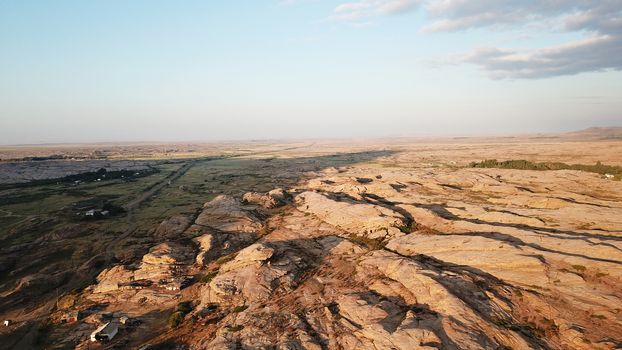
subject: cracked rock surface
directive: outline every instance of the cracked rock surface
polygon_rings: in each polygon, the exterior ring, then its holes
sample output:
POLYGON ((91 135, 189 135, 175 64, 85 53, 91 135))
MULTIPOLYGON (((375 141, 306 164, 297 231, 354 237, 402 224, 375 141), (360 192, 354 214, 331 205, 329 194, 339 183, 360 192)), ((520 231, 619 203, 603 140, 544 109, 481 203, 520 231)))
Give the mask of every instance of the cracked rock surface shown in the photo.
POLYGON ((571 171, 539 172, 486 169, 371 169, 352 167, 337 172, 328 170, 292 189, 293 201, 275 206, 265 204, 269 195, 248 194, 241 198, 220 195, 208 203, 176 241, 163 243, 150 249, 137 267, 116 266, 101 273, 92 293, 116 293, 121 281, 164 278, 189 273, 208 275, 177 296, 193 302, 195 307, 186 317, 186 326, 164 333, 160 339, 180 339, 190 349, 615 349, 622 342, 622 186, 594 175, 571 171), (603 189, 601 196, 590 190, 596 187, 603 189))

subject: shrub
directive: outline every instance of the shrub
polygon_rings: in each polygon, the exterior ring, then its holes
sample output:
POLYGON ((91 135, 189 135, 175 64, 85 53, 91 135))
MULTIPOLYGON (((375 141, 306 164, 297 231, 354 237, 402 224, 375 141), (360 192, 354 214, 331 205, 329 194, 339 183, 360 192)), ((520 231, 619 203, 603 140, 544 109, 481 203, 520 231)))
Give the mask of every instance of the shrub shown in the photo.
POLYGON ((235 258, 236 254, 228 254, 230 255, 223 256, 217 259, 216 262, 219 265, 221 265, 233 260, 235 258))
POLYGON ((211 271, 206 274, 202 275, 199 276, 198 281, 201 283, 209 283, 218 273, 218 271, 211 271))
POLYGON ((233 326, 228 326, 227 329, 230 332, 237 332, 245 328, 244 327, 243 325, 235 325, 233 326))
POLYGON ((204 317, 209 314, 213 313, 217 310, 218 310, 219 305, 215 303, 211 303, 202 309, 200 313, 201 317, 204 317))
POLYGON ((408 225, 402 226, 399 227, 400 231, 407 234, 411 233, 418 230, 418 224, 414 221, 408 225))
POLYGON ((168 319, 168 323, 171 328, 175 328, 179 326, 183 320, 186 314, 193 310, 192 303, 189 301, 185 301, 177 304, 174 312, 170 315, 168 319))
POLYGON ((60 297, 57 301, 57 308, 60 310, 67 310, 71 308, 75 305, 77 300, 77 296, 73 294, 68 294, 60 297))
POLYGON ((371 250, 376 250, 383 249, 385 245, 382 238, 376 238, 374 239, 363 236, 359 236, 355 234, 350 234, 349 239, 353 242, 366 247, 371 250))
POLYGON ((586 267, 582 265, 572 265, 573 269, 574 269, 580 272, 584 272, 586 269, 586 267))
POLYGON ((596 173, 603 175, 606 174, 610 174, 614 175, 614 179, 619 180, 622 176, 622 167, 618 166, 611 166, 603 164, 599 161, 595 165, 575 164, 567 164, 559 162, 545 162, 537 163, 524 160, 516 160, 498 161, 495 159, 491 159, 480 162, 473 162, 469 164, 470 167, 477 168, 495 168, 508 169, 531 170, 575 170, 596 173))
POLYGON ((237 313, 239 313, 245 311, 250 306, 246 305, 239 305, 241 306, 236 306, 233 310, 232 312, 237 313))
POLYGON ((192 303, 189 301, 179 302, 178 304, 175 311, 183 313, 184 315, 188 313, 193 310, 192 303))
POLYGON ((184 317, 184 313, 180 311, 176 311, 170 315, 168 319, 168 323, 171 328, 177 328, 181 323, 182 322, 184 317))

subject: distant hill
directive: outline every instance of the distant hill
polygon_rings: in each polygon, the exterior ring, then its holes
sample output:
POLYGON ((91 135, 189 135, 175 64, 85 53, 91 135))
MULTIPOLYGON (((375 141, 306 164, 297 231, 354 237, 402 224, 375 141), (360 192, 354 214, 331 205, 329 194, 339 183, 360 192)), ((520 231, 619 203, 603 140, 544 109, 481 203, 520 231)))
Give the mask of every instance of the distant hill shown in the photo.
POLYGON ((566 138, 591 139, 622 139, 622 127, 590 127, 582 130, 565 133, 559 136, 566 138))

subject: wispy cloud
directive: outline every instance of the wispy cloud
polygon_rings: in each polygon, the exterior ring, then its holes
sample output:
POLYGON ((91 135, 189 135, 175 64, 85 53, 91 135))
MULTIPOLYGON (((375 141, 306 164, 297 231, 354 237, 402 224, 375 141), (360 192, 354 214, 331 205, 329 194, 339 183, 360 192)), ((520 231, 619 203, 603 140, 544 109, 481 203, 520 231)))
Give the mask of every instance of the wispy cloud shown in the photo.
POLYGON ((495 48, 477 49, 464 56, 460 61, 475 64, 483 68, 492 78, 541 78, 606 70, 622 70, 622 2, 616 0, 586 1, 553 0, 532 2, 512 0, 493 1, 489 0, 471 1, 446 0, 429 2, 426 7, 429 14, 437 19, 423 30, 430 32, 439 31, 452 31, 475 28, 506 26, 518 26, 536 22, 546 22, 556 30, 586 33, 586 38, 560 45, 534 49, 507 49, 495 48))
POLYGON ((561 45, 539 49, 520 50, 491 48, 477 49, 459 58, 456 62, 471 63, 478 65, 487 71, 491 78, 498 79, 516 78, 521 79, 543 78, 555 76, 576 74, 581 72, 600 71, 609 69, 622 70, 622 63, 621 54, 622 40, 618 37, 603 35, 561 45))
POLYGON ((456 63, 470 63, 480 66, 493 78, 516 78, 520 79, 539 78, 606 70, 622 70, 622 0, 545 0, 535 1, 513 0, 392 0, 361 0, 340 4, 334 10, 331 18, 348 21, 357 21, 367 18, 408 12, 418 7, 423 8, 430 23, 420 29, 425 33, 460 31, 478 28, 487 28, 495 30, 512 29, 519 27, 539 25, 552 31, 560 31, 584 33, 584 39, 550 47, 529 49, 493 48, 478 48, 452 61, 456 63))

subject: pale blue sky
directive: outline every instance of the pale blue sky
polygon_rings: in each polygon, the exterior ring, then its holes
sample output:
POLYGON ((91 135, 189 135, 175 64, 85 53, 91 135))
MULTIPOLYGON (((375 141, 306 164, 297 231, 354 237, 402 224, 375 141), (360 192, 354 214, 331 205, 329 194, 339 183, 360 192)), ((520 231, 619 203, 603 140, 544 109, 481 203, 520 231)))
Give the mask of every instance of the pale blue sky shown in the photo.
POLYGON ((585 1, 581 8, 568 1, 473 0, 466 5, 456 0, 370 0, 226 1, 86 0, 62 1, 0 0, 0 143, 135 141, 160 141, 332 137, 484 134, 565 131, 591 126, 622 125, 622 26, 620 1, 585 1))

